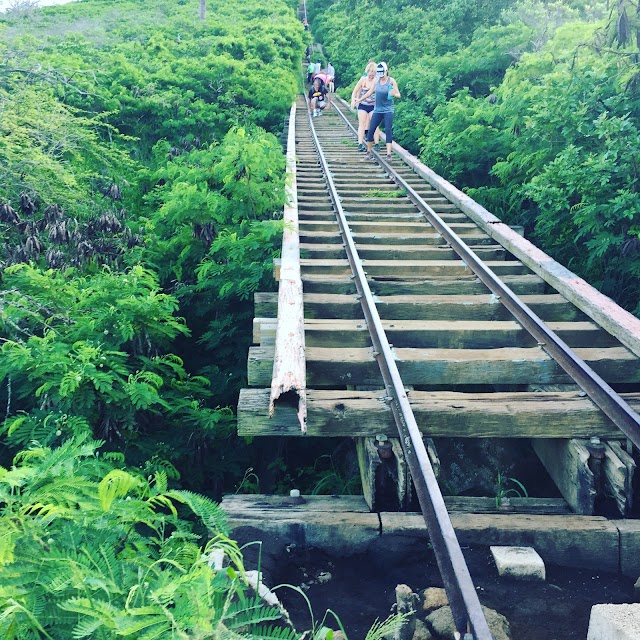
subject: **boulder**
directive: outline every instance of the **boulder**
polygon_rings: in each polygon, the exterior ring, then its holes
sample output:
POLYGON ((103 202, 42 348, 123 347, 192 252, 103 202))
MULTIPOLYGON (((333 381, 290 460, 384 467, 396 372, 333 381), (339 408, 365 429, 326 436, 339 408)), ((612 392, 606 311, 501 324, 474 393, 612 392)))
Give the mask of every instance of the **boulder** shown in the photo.
MULTIPOLYGON (((426 619, 426 625, 436 640, 455 640, 455 632, 456 632, 450 607, 446 606, 433 611, 426 619)), ((503 615, 489 608, 482 606, 483 611, 494 640, 512 640, 509 623, 503 615)))
POLYGON ((434 640, 432 635, 427 628, 425 624, 421 619, 417 619, 415 625, 415 630, 413 636, 413 640, 434 640))
POLYGON ((448 606, 448 601, 445 589, 434 587, 430 587, 424 590, 423 601, 422 607, 424 612, 429 613, 444 606, 448 606))

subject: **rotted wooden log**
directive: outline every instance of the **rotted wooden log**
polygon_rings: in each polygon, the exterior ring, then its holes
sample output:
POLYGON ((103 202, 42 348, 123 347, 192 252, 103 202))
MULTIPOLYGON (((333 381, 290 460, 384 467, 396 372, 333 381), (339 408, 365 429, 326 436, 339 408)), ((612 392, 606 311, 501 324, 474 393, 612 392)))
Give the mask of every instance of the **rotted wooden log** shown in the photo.
POLYGON ((294 394, 297 398, 297 416, 302 432, 306 433, 306 369, 305 354, 302 283, 300 275, 300 259, 296 178, 295 143, 295 118, 296 106, 294 102, 291 109, 287 148, 286 202, 284 208, 284 226, 278 298, 278 319, 277 323, 269 408, 269 416, 273 417, 276 410, 276 403, 282 398, 294 394))

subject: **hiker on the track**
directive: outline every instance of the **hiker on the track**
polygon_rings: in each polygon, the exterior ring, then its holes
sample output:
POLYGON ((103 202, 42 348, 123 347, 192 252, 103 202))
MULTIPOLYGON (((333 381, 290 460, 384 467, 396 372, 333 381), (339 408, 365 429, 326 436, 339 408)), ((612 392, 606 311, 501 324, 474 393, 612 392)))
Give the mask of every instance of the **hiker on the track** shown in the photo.
MULTIPOLYGON (((357 113, 358 115, 358 151, 365 151, 365 139, 368 132, 370 122, 375 103, 375 96, 370 96, 369 98, 358 105, 357 113)), ((364 96, 370 89, 375 88, 376 78, 376 63, 370 60, 365 69, 365 75, 362 76, 354 88, 351 98, 351 109, 355 108, 356 102, 356 98, 364 96)), ((377 129, 375 132, 375 149, 379 151, 379 142, 380 134, 377 129)))
POLYGON ((374 87, 361 97, 356 99, 356 104, 360 104, 375 93, 375 103, 367 137, 367 154, 363 157, 368 160, 374 160, 372 153, 374 141, 374 132, 384 120, 387 154, 386 158, 389 163, 392 159, 393 125, 394 107, 393 98, 401 97, 397 83, 388 73, 388 67, 385 62, 381 62, 377 65, 376 72, 377 80, 374 87))
POLYGON ((330 62, 327 62, 326 73, 328 77, 327 86, 328 91, 331 93, 335 92, 335 69, 330 62))
POLYGON ((320 78, 316 77, 311 88, 308 93, 310 114, 311 112, 313 117, 317 117, 323 109, 330 108, 330 97, 328 94, 325 84, 320 78))

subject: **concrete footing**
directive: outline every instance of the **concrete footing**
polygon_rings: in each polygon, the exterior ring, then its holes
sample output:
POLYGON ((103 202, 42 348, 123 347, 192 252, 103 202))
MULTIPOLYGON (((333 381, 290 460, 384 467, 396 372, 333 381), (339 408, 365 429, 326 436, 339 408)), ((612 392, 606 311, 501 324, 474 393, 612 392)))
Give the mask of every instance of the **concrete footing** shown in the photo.
POLYGON ((587 640, 640 640, 640 604, 599 604, 592 607, 588 631, 587 640))

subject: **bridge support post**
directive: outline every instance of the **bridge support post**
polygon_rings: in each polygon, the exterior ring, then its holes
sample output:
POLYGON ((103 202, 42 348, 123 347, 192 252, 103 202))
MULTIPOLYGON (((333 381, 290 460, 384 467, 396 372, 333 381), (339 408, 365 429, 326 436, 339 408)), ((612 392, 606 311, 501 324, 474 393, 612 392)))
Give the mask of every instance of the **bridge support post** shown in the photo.
MULTIPOLYGON (((399 438, 389 438, 384 434, 374 437, 362 437, 356 438, 356 446, 364 497, 371 511, 405 511, 410 509, 415 496, 411 476, 399 438)), ((439 473, 440 462, 432 439, 424 438, 425 446, 437 477, 439 473)))

